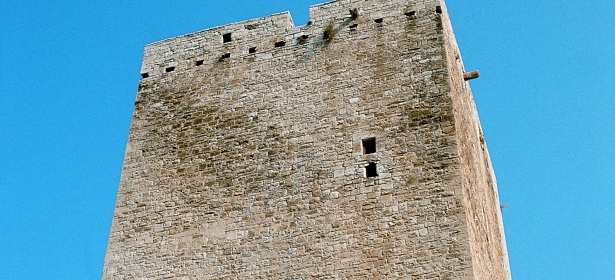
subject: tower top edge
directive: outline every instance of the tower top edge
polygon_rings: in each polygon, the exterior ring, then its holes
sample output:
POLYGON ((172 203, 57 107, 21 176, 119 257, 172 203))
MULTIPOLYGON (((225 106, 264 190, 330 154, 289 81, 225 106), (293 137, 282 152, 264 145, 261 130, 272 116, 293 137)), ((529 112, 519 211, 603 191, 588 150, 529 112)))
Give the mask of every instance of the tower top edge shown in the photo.
POLYGON ((318 35, 324 27, 331 23, 345 22, 351 18, 351 10, 358 10, 362 17, 374 20, 402 14, 410 11, 418 13, 429 11, 434 11, 436 7, 443 4, 443 0, 334 0, 313 5, 309 7, 309 21, 303 25, 296 26, 289 11, 285 11, 262 17, 235 22, 208 28, 198 31, 165 39, 148 44, 145 47, 141 72, 146 73, 161 67, 172 67, 176 62, 187 59, 200 60, 209 56, 220 57, 240 52, 246 52, 249 48, 261 50, 270 49, 276 43, 296 41, 300 37, 306 37, 318 35))

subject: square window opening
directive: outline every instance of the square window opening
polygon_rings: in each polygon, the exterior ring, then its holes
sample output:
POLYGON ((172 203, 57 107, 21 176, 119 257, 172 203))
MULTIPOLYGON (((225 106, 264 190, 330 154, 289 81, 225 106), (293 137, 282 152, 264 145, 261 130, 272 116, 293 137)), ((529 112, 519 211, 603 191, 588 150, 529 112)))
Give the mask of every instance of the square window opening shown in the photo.
POLYGON ((232 40, 231 33, 225 33, 227 34, 223 34, 223 43, 231 42, 232 40))
POLYGON ((256 53, 256 47, 251 47, 250 49, 249 47, 249 52, 250 54, 255 53, 256 53))
POLYGON ((149 76, 149 75, 146 71, 145 73, 141 73, 141 77, 144 78, 148 78, 149 76))
POLYGON ((365 168, 365 173, 367 178, 378 177, 377 168, 377 166, 375 162, 370 162, 365 168))
POLYGON ((376 138, 368 138, 362 140, 363 152, 363 154, 369 154, 376 153, 376 138))

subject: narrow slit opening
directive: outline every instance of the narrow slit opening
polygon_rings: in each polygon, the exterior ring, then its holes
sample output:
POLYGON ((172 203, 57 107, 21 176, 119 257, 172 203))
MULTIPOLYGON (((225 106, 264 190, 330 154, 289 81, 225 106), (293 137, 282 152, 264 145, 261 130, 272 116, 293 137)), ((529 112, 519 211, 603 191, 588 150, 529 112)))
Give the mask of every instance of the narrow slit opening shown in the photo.
POLYGON ((358 26, 358 24, 353 24, 349 26, 349 29, 352 31, 356 31, 358 26))
POLYGON ((410 12, 406 12, 405 15, 409 18, 414 18, 416 15, 416 11, 408 11, 410 12))
POLYGON ((175 70, 175 67, 173 66, 169 67, 168 66, 165 70, 166 73, 171 72, 175 70))

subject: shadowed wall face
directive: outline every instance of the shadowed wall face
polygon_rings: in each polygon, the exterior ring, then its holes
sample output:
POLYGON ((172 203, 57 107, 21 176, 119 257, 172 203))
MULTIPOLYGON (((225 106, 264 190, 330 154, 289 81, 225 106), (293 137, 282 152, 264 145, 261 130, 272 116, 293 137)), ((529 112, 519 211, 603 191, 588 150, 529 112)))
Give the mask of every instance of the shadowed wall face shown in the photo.
MULTIPOLYGON (((461 108, 455 98, 457 75, 463 84, 463 65, 448 65, 447 48, 457 49, 455 44, 447 45, 449 20, 443 17, 443 5, 438 1, 368 1, 346 0, 312 6, 309 25, 295 27, 288 13, 227 25, 147 45, 139 88, 105 264, 104 278, 252 279, 375 278, 479 279, 472 232, 468 228, 468 207, 475 207, 466 190, 464 161, 460 157, 460 132, 465 131, 466 122, 457 119, 475 114, 475 107, 461 108)), ((493 181, 491 171, 478 176, 493 181)), ((500 215, 490 220, 498 230, 500 215)))

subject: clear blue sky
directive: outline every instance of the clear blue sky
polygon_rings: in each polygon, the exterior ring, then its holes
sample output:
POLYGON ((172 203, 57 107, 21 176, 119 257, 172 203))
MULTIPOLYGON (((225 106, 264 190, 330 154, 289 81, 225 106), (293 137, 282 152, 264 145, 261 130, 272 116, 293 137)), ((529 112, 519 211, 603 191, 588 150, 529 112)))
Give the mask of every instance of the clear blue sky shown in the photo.
MULTIPOLYGON (((139 76, 143 47, 149 43, 219 25, 290 10, 298 26, 307 22, 309 5, 321 2, 316 0, 284 1, 80 1, 0 0, 0 279, 100 279, 139 76)), ((467 70, 480 69, 481 77, 471 82, 498 180, 501 200, 506 206, 503 212, 513 279, 615 279, 615 0, 557 1, 537 0, 499 1, 477 0, 471 1, 449 0, 448 5, 467 70)))

